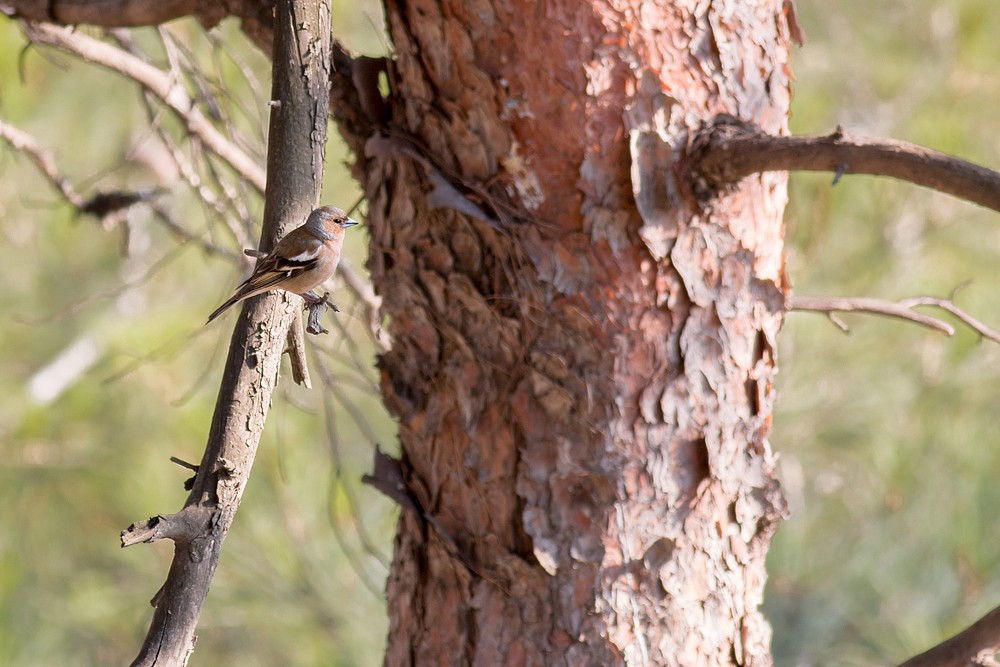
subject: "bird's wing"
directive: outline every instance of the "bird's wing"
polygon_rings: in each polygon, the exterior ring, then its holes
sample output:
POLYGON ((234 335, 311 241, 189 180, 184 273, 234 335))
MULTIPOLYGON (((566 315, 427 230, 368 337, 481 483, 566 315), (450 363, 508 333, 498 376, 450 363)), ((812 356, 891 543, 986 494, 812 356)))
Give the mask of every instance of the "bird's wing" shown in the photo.
POLYGON ((300 242, 293 248, 284 248, 278 247, 275 252, 261 260, 254 272, 238 290, 258 293, 276 286, 283 282, 311 269, 318 263, 323 243, 317 240, 300 242), (281 250, 297 253, 290 256, 281 250))

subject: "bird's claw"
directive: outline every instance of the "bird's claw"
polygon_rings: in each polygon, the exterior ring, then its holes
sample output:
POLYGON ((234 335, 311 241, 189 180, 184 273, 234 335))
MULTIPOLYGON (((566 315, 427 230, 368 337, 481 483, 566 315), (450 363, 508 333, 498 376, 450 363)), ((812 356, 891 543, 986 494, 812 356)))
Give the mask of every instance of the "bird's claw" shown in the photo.
POLYGON ((330 292, 325 292, 321 298, 310 291, 302 295, 306 302, 309 311, 308 320, 306 331, 311 334, 316 335, 330 333, 320 323, 320 319, 326 307, 330 307, 336 313, 342 312, 335 304, 329 300, 330 292))

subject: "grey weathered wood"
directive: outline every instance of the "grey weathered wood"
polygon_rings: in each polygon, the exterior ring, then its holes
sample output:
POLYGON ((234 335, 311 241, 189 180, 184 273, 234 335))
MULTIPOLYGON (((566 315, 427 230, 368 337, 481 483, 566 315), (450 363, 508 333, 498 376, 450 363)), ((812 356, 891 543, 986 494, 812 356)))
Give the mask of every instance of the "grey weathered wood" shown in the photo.
MULTIPOLYGON (((168 518, 176 524, 185 524, 184 514, 210 515, 196 535, 174 530, 175 554, 165 583, 153 600, 155 611, 146 639, 133 665, 184 665, 193 650, 196 626, 225 539, 249 476, 277 380, 282 351, 295 311, 301 307, 301 299, 272 293, 247 301, 234 329, 205 453, 184 509, 168 518)), ((300 225, 318 202, 322 181, 328 110, 331 31, 329 1, 279 0, 275 22, 272 96, 265 210, 260 250, 270 250, 289 225, 300 225)))

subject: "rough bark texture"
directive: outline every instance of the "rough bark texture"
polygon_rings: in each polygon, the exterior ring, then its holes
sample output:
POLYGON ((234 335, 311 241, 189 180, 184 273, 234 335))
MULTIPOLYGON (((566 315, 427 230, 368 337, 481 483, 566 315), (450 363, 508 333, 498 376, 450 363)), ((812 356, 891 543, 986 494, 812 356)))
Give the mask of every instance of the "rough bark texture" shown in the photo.
POLYGON ((788 113, 788 19, 781 1, 536 3, 409 0, 386 5, 397 56, 389 131, 403 136, 499 219, 505 232, 450 210, 430 210, 426 167, 408 157, 371 151, 364 167, 372 233, 371 268, 390 323, 394 349, 381 359, 385 400, 400 421, 404 477, 430 522, 409 511, 401 516, 388 589, 391 620, 387 664, 767 664, 770 629, 758 610, 765 581, 764 556, 783 505, 767 440, 773 401, 774 350, 785 286, 782 271, 783 174, 749 177, 736 190, 701 209, 682 178, 687 137, 705 120, 723 112, 782 134, 788 113))

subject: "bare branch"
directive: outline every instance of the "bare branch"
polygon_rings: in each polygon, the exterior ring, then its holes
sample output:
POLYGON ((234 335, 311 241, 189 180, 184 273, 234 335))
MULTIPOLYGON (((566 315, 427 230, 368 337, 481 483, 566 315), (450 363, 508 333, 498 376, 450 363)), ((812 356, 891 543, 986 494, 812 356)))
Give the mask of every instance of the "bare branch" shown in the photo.
POLYGON ((161 205, 154 203, 150 203, 150 208, 156 217, 170 232, 174 234, 181 243, 194 243, 201 247, 208 254, 221 256, 231 260, 239 260, 239 257, 229 250, 204 239, 197 237, 185 228, 161 205))
MULTIPOLYGON (((251 244, 248 232, 250 225, 240 226, 239 221, 247 221, 249 216, 244 202, 245 197, 240 197, 234 188, 216 179, 217 190, 211 187, 212 178, 205 179, 160 120, 163 109, 155 103, 158 98, 145 89, 141 99, 150 121, 151 131, 161 142, 173 164, 184 181, 196 192, 202 203, 219 217, 241 248, 251 244), (230 215, 230 208, 235 215, 230 215)), ((145 59, 145 55, 132 38, 131 33, 125 30, 113 30, 108 33, 123 49, 140 59, 145 59)), ((192 150, 197 150, 197 142, 191 144, 192 150)), ((250 261, 244 260, 245 264, 249 265, 250 261)))
POLYGON ((769 171, 830 171, 838 174, 865 174, 892 177, 946 193, 1000 212, 1000 172, 927 148, 906 142, 853 135, 839 127, 829 135, 796 137, 767 135, 756 127, 724 116, 705 128, 691 143, 692 172, 696 174, 695 188, 709 193, 752 174, 769 171))
POLYGON ((362 305, 368 328, 373 340, 383 352, 389 349, 389 343, 380 325, 381 319, 380 311, 382 298, 376 295, 369 281, 363 278, 355 271, 346 258, 342 258, 338 266, 338 274, 342 277, 349 290, 362 305))
POLYGON ((65 24, 90 24, 111 27, 132 27, 159 24, 197 11, 200 5, 214 3, 201 3, 196 0, 160 0, 156 2, 149 2, 145 0, 115 0, 111 2, 104 0, 8 0, 4 3, 9 7, 10 12, 23 18, 35 21, 52 21, 65 24))
POLYGON ((179 466, 194 472, 198 472, 198 465, 190 463, 179 458, 174 456, 170 456, 169 460, 179 466))
POLYGON ((293 381, 298 384, 311 390, 312 386, 305 352, 305 346, 301 310, 296 310, 296 314, 288 332, 286 352, 289 356, 293 381))
POLYGON ((258 163, 221 133, 205 116, 182 85, 175 78, 129 53, 106 42, 50 24, 22 22, 24 32, 32 42, 49 45, 109 69, 135 81, 166 104, 184 123, 190 133, 198 138, 212 153, 216 154, 259 191, 263 193, 265 185, 265 172, 258 163))
POLYGON ((902 663, 899 667, 966 667, 971 664, 990 664, 994 655, 1000 652, 1000 607, 996 607, 963 631, 926 651, 902 663))
MULTIPOLYGON (((154 599, 155 610, 144 643, 133 665, 184 665, 193 647, 195 629, 225 540, 246 486, 277 381, 281 355, 299 299, 288 300, 275 292, 248 299, 233 333, 208 441, 185 507, 204 507, 212 516, 197 536, 186 542, 175 540, 175 551, 165 583, 154 599)), ((302 221, 318 202, 323 172, 326 135, 331 28, 329 0, 278 0, 274 52, 281 55, 273 59, 272 99, 281 100, 280 113, 271 113, 268 153, 269 164, 299 164, 301 169, 271 170, 266 196, 260 251, 272 249, 289 222, 302 221)), ((150 83, 161 86, 164 73, 107 44, 90 40, 88 47, 114 53, 150 83)), ((153 91, 173 109, 178 100, 191 104, 186 92, 178 86, 153 91)), ((140 525, 130 543, 152 535, 153 527, 140 525)), ((191 130, 193 119, 216 132, 202 116, 186 116, 179 110, 191 130)), ((57 44, 67 35, 49 26, 47 36, 57 44)), ((259 172, 259 186, 263 188, 263 170, 259 172)))
MULTIPOLYGON (((164 0, 157 2, 142 0, 0 0, 0 12, 38 22, 50 22, 69 25, 88 24, 110 28, 160 24, 172 19, 188 15, 194 16, 206 27, 212 27, 231 12, 240 19, 241 29, 264 54, 271 56, 274 30, 273 2, 216 3, 193 0, 164 0)), ((364 143, 375 125, 380 124, 379 112, 384 112, 384 104, 369 103, 380 98, 376 76, 371 76, 371 69, 379 63, 361 61, 357 66, 362 70, 355 77, 356 59, 334 40, 331 45, 334 65, 330 79, 330 101, 343 137, 357 156, 363 154, 364 143)))
POLYGON ((76 209, 81 209, 84 205, 84 199, 58 169, 51 151, 43 150, 32 136, 0 119, 0 137, 4 140, 15 150, 28 156, 36 166, 59 193, 76 209))
POLYGON ((127 209, 136 203, 146 203, 160 222, 183 243, 191 242, 201 246, 207 253, 235 259, 235 255, 230 251, 198 237, 178 223, 166 210, 153 199, 158 191, 122 191, 100 192, 86 199, 76 189, 68 178, 60 172, 51 151, 42 149, 32 136, 0 119, 0 138, 7 142, 13 149, 27 156, 60 194, 78 213, 92 215, 104 222, 106 228, 114 227, 108 221, 112 219, 116 222, 127 209))
MULTIPOLYGON (((824 313, 828 314, 842 312, 860 312, 907 320, 941 332, 949 336, 954 335, 955 331, 952 326, 938 319, 915 312, 901 302, 893 302, 879 299, 863 297, 806 297, 792 296, 787 300, 786 309, 790 311, 803 311, 824 313)), ((837 326, 843 330, 846 325, 841 321, 837 326)))
POLYGON ((918 296, 900 300, 896 302, 868 297, 812 297, 790 296, 786 301, 786 310, 825 313, 842 331, 849 332, 847 325, 837 317, 835 313, 860 312, 907 320, 951 336, 955 333, 954 327, 938 318, 915 312, 914 308, 923 306, 940 308, 953 315, 968 327, 988 339, 1000 343, 1000 331, 986 325, 957 306, 952 300, 926 296, 918 296))
POLYGON ((177 543, 187 544, 208 530, 210 522, 215 512, 210 508, 195 505, 191 505, 175 514, 163 516, 155 516, 143 521, 133 523, 120 534, 122 548, 141 543, 149 543, 163 539, 169 539, 177 543))

